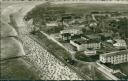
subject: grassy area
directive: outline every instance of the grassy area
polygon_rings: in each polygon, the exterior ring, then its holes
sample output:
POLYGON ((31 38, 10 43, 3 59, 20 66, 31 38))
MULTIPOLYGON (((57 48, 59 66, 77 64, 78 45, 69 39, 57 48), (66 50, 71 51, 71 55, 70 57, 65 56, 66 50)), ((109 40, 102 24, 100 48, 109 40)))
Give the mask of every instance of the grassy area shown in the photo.
POLYGON ((99 60, 99 55, 94 56, 90 56, 90 57, 87 56, 83 53, 79 53, 79 52, 75 54, 76 59, 87 62, 95 62, 98 58, 99 60))
POLYGON ((65 28, 61 27, 63 26, 53 27, 41 26, 40 29, 40 31, 44 31, 46 33, 50 35, 50 34, 61 33, 59 32, 65 28))

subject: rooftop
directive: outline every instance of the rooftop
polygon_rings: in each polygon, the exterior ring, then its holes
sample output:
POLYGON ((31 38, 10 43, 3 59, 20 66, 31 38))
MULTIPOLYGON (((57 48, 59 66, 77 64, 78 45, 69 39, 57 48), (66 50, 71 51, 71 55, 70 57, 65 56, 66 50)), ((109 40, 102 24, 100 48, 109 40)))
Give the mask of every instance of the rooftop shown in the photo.
POLYGON ((58 26, 58 23, 56 22, 50 22, 45 24, 47 25, 45 26, 58 26))
POLYGON ((82 38, 78 38, 78 39, 73 40, 74 42, 80 45, 83 44, 95 43, 99 43, 99 41, 90 40, 86 40, 82 38))
POLYGON ((82 34, 82 31, 81 31, 77 29, 67 29, 60 31, 61 34, 66 33, 74 33, 77 34, 75 33, 82 34))
POLYGON ((86 35, 86 37, 90 38, 88 39, 93 39, 100 38, 100 36, 96 34, 91 34, 93 35, 86 35))
POLYGON ((125 50, 121 51, 117 51, 104 54, 99 55, 105 57, 115 56, 119 55, 128 54, 128 50, 125 50))
POLYGON ((112 36, 113 33, 99 33, 99 35, 101 35, 107 37, 112 36))
POLYGON ((73 40, 74 42, 80 45, 82 44, 86 44, 87 42, 87 41, 81 38, 73 40))
POLYGON ((116 42, 121 43, 126 43, 125 40, 121 39, 115 39, 116 42))

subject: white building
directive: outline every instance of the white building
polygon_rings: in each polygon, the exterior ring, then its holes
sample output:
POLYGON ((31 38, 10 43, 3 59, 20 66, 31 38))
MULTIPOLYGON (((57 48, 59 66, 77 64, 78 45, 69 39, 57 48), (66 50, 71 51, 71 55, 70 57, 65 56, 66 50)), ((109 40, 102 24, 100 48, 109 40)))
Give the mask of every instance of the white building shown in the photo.
POLYGON ((126 49, 127 47, 126 41, 122 39, 115 39, 116 43, 115 43, 112 45, 119 49, 124 48, 126 49))
POLYGON ((100 57, 100 61, 103 63, 118 64, 123 63, 125 62, 128 62, 128 50, 124 50, 122 51, 110 52, 111 53, 101 54, 100 57))
POLYGON ((96 55, 96 50, 85 50, 84 53, 87 57, 88 56, 96 55))
POLYGON ((75 29, 68 29, 60 31, 60 34, 68 33, 72 35, 75 35, 82 34, 82 31, 75 29))
POLYGON ((111 17, 111 14, 107 13, 100 13, 96 14, 92 14, 92 17, 95 21, 95 16, 100 16, 104 17, 108 16, 106 17, 111 17))
POLYGON ((68 29, 60 31, 61 36, 63 40, 72 40, 70 39, 74 36, 78 36, 79 38, 82 33, 82 31, 75 29, 68 29))
POLYGON ((46 26, 49 27, 58 26, 58 23, 56 22, 49 22, 51 23, 46 23, 46 26))
POLYGON ((106 42, 111 43, 112 45, 113 41, 114 40, 108 39, 110 40, 106 40, 106 42))
POLYGON ((81 39, 70 40, 70 43, 77 48, 78 51, 84 51, 88 49, 89 48, 96 49, 100 49, 101 47, 101 42, 88 42, 87 40, 80 38, 81 39))

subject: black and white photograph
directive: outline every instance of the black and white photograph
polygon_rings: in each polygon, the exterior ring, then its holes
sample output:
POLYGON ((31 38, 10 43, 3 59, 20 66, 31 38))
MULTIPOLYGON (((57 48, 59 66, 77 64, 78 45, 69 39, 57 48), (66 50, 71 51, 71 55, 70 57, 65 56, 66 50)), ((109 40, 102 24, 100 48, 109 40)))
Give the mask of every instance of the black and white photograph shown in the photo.
POLYGON ((0 43, 1 47, 0 54, 0 80, 4 81, 15 80, 19 80, 21 81, 26 80, 33 81, 38 80, 47 81, 59 81, 63 80, 68 81, 84 81, 88 80, 92 81, 97 80, 121 80, 128 81, 128 0, 0 0, 0 12, 1 10, 0 16, 1 20, 0 33, 1 31, 0 38, 1 42, 0 43))

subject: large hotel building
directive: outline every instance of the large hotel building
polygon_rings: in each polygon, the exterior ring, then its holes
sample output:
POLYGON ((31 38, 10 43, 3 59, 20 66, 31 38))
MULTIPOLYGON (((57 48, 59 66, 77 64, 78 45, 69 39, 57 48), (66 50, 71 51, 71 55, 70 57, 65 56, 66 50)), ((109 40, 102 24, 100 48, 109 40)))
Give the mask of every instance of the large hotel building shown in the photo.
POLYGON ((128 50, 124 50, 122 51, 110 52, 111 53, 101 54, 100 57, 100 62, 104 63, 117 64, 128 62, 128 50))

